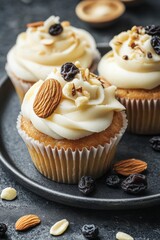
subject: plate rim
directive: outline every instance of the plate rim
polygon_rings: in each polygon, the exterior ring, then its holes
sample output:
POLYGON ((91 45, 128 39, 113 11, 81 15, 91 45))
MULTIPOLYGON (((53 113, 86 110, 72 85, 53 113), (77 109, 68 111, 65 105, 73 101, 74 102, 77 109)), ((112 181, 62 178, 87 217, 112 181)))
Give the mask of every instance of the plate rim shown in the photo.
MULTIPOLYGON (((154 204, 158 204, 160 200, 160 193, 149 195, 151 196, 143 196, 134 198, 114 199, 100 198, 81 196, 71 195, 67 193, 63 193, 56 190, 52 190, 46 187, 41 185, 37 182, 36 181, 31 179, 24 174, 15 166, 9 161, 7 159, 7 152, 3 147, 2 139, 0 136, 0 161, 7 170, 15 177, 14 179, 18 182, 24 187, 25 187, 36 194, 48 200, 49 200, 61 203, 66 205, 83 208, 98 209, 111 209, 109 210, 118 209, 120 210, 125 209, 133 209, 142 208, 150 206, 154 203, 154 204), (44 197, 44 193, 48 195, 44 197), (39 192, 36 191, 38 190, 39 192), (43 192, 43 197, 42 195, 43 192)), ((10 81, 9 77, 6 75, 0 79, 0 92, 5 84, 10 84, 9 81, 10 81)), ((47 179, 50 181, 52 180, 47 179)))

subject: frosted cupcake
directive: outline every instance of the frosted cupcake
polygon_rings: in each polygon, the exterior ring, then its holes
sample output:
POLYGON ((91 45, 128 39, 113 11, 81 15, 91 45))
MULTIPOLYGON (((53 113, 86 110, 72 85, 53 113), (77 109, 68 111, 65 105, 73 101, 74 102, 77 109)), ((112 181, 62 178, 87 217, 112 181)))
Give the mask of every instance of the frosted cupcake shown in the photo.
POLYGON ((26 32, 19 34, 15 45, 9 52, 7 56, 7 61, 6 70, 13 83, 21 101, 22 101, 23 97, 26 92, 34 83, 40 79, 44 80, 52 70, 54 66, 59 67, 66 62, 71 62, 80 61, 83 67, 91 69, 94 71, 99 56, 94 39, 87 31, 73 27, 71 26, 69 22, 60 22, 58 17, 50 16, 46 21, 42 22, 37 22, 28 24, 26 32))
POLYGON ((66 63, 59 69, 54 70, 45 81, 40 80, 32 86, 26 94, 23 101, 21 109, 21 113, 18 118, 17 127, 20 134, 27 146, 34 164, 39 171, 46 177, 58 182, 69 183, 77 183, 82 175, 89 175, 96 178, 100 177, 109 169, 115 153, 117 145, 123 134, 126 128, 126 121, 125 114, 121 112, 125 108, 115 98, 116 86, 105 86, 99 77, 93 74, 87 69, 81 68, 78 62, 74 63, 66 63))
POLYGON ((111 84, 117 86, 116 95, 120 101, 126 108, 128 120, 128 131, 138 134, 160 134, 160 27, 156 27, 153 25, 145 28, 135 26, 130 30, 126 32, 123 32, 113 38, 113 39, 110 43, 112 50, 103 57, 100 62, 98 68, 100 76, 101 75, 111 84))

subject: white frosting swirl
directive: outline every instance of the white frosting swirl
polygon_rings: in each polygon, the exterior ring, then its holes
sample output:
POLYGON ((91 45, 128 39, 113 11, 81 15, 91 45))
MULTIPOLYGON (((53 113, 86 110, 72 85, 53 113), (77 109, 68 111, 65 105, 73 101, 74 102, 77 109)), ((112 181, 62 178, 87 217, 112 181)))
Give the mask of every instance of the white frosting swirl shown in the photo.
POLYGON ((33 104, 35 100, 36 95, 39 89, 43 83, 42 79, 36 83, 30 88, 26 94, 21 107, 22 115, 31 121, 35 128, 41 132, 47 135, 56 139, 60 139, 64 138, 73 140, 75 139, 79 139, 104 130, 109 127, 112 122, 113 116, 114 111, 120 111, 125 109, 115 98, 115 94, 116 86, 110 86, 105 89, 95 75, 90 74, 88 80, 84 79, 84 72, 82 69, 75 77, 71 82, 67 82, 63 79, 58 70, 56 72, 50 74, 48 78, 52 78, 56 80, 61 84, 62 88, 62 98, 58 106, 54 112, 47 118, 41 118, 36 115, 33 108, 33 104), (73 88, 78 89, 73 95, 73 88))
POLYGON ((19 78, 28 81, 35 82, 40 79, 44 80, 52 70, 54 66, 60 66, 66 62, 71 62, 80 61, 83 67, 90 67, 93 61, 98 55, 95 42, 92 36, 86 31, 81 29, 75 28, 69 25, 63 26, 63 30, 62 33, 56 36, 53 36, 48 33, 49 27, 54 24, 59 22, 59 18, 52 16, 45 21, 43 26, 35 27, 28 27, 27 31, 22 33, 18 36, 16 44, 9 52, 7 56, 7 60, 10 68, 13 73, 19 78))
POLYGON ((113 38, 113 39, 110 43, 111 48, 112 46, 112 51, 106 54, 101 60, 98 67, 99 74, 101 75, 108 81, 119 88, 144 89, 152 89, 160 85, 160 55, 156 54, 151 44, 151 36, 145 33, 144 29, 140 27, 133 27, 132 29, 126 32, 123 32, 113 38))

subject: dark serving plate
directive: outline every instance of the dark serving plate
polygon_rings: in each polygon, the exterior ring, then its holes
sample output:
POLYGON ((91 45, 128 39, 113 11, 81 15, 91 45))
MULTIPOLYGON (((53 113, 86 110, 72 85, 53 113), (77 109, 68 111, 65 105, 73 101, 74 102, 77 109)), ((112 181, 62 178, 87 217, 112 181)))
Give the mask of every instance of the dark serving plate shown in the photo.
MULTIPOLYGON (((1 88, 0 86, 0 149, 1 153, 0 160, 3 164, 13 175, 15 180, 16 180, 25 187, 37 194, 47 199, 69 205, 79 207, 97 209, 117 209, 140 208, 154 205, 160 202, 160 154, 152 149, 149 144, 149 140, 152 136, 141 136, 125 133, 119 145, 115 159, 116 160, 135 158, 142 159, 148 163, 148 169, 146 173, 148 180, 148 189, 144 195, 138 196, 129 195, 120 189, 114 189, 110 188, 105 185, 105 177, 97 180, 96 191, 89 197, 82 196, 82 195, 78 190, 77 185, 71 185, 56 183, 42 176, 35 168, 31 160, 27 149, 21 138, 18 134, 16 128, 16 120, 20 110, 20 106, 18 98, 12 85, 8 77, 0 79, 1 88)), ((99 49, 103 55, 108 50, 107 47, 101 46, 99 49)))

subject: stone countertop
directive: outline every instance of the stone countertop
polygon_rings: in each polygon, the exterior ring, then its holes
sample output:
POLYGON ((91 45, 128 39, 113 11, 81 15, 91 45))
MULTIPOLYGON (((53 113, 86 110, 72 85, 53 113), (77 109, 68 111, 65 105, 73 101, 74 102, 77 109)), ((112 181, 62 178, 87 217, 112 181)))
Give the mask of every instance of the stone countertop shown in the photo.
MULTIPOLYGON (((8 227, 7 235, 2 239, 15 240, 48 240, 52 239, 69 240, 83 240, 85 239, 81 233, 81 227, 86 223, 94 223, 99 227, 100 237, 99 239, 106 240, 114 240, 115 236, 118 231, 123 231, 130 234, 137 240, 160 240, 160 213, 159 206, 145 209, 118 211, 109 211, 80 209, 71 207, 48 201, 38 196, 26 189, 18 183, 14 181, 14 177, 11 176, 4 167, 0 164, 0 190, 1 190, 9 186, 15 187, 18 192, 18 196, 16 200, 10 202, 0 200, 0 222, 6 223, 8 227), (15 221, 21 216, 30 213, 36 214, 42 219, 42 224, 26 232, 20 233, 16 232, 14 228, 15 221), (59 237, 54 237, 49 234, 50 227, 57 221, 64 218, 68 219, 70 223, 70 226, 65 234, 59 237)), ((1 45, 0 50, 0 79, 5 73, 4 67, 8 50, 14 45, 17 34, 25 29, 25 25, 26 23, 44 19, 53 14, 61 16, 61 20, 70 20, 73 25, 87 30, 92 33, 98 43, 103 42, 103 43, 108 42, 116 34, 135 25, 159 24, 159 19, 160 1, 156 0, 145 0, 143 5, 132 8, 127 8, 126 12, 117 23, 105 29, 94 29, 82 22, 76 17, 74 9, 78 1, 76 0, 49 0, 45 1, 41 0, 33 0, 26 4, 27 0, 0 0, 0 30, 1 28, 0 41, 1 45)))

